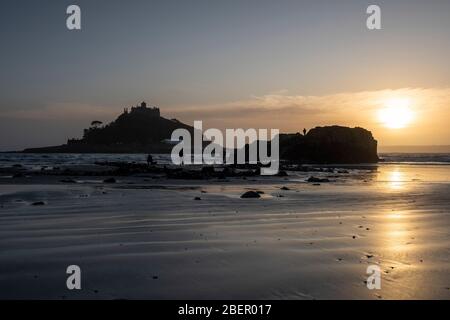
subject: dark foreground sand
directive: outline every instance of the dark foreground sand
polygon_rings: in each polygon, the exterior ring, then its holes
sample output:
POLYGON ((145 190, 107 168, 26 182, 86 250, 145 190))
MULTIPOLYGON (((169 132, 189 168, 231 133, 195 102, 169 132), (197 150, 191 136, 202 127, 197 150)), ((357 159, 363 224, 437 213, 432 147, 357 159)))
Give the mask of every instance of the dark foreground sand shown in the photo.
POLYGON ((119 179, 116 184, 103 184, 100 178, 78 178, 77 184, 66 184, 50 178, 0 178, 0 298, 67 299, 85 298, 92 299, 214 299, 218 298, 233 299, 450 299, 450 166, 412 166, 381 165, 376 172, 355 170, 332 178, 333 182, 316 185, 303 182, 310 174, 292 174, 287 178, 267 178, 200 181, 184 181, 149 179, 138 177, 119 179), (66 267, 73 264, 80 265, 82 272, 82 291, 69 291, 66 287, 66 267), (382 290, 368 290, 365 283, 367 265, 378 264, 382 271, 382 290), (264 191, 261 199, 240 199, 239 195, 248 190, 264 191), (35 201, 44 201, 45 205, 33 206, 35 201), (279 190, 285 185, 291 190, 279 190))

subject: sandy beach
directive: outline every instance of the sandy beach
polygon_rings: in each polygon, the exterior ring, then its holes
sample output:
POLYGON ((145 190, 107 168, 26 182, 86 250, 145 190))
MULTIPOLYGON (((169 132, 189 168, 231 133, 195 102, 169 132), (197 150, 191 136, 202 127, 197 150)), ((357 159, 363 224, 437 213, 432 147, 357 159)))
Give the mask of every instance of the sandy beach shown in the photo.
POLYGON ((319 177, 329 177, 332 182, 316 184, 304 182, 312 173, 304 172, 288 172, 289 177, 264 177, 217 179, 202 181, 175 180, 142 176, 118 177, 115 184, 103 183, 103 177, 75 177, 76 183, 61 183, 61 177, 37 176, 14 178, 3 176, 0 182, 0 299, 30 298, 35 299, 354 299, 450 299, 450 165, 382 164, 365 169, 351 169, 333 174, 322 172, 314 174, 319 177), (66 287, 66 267, 75 264, 82 269, 82 290, 69 291, 66 287), (381 290, 370 290, 365 286, 368 265, 380 265, 382 272, 381 290), (241 194, 248 190, 261 191, 260 199, 240 199, 241 194))

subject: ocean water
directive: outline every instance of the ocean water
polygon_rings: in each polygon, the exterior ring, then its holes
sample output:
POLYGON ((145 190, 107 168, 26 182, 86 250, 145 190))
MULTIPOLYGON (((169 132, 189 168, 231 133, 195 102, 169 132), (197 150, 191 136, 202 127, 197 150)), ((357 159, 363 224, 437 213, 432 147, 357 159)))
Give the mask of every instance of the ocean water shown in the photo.
MULTIPOLYGON (((9 167, 19 164, 27 168, 38 169, 44 167, 52 168, 57 166, 76 165, 90 165, 96 162, 125 162, 146 163, 147 154, 44 154, 10 153, 0 153, 0 167, 9 167)), ((383 153, 379 155, 384 161, 383 163, 393 164, 397 163, 402 164, 437 164, 450 165, 450 153, 383 153)), ((169 154, 152 154, 154 160, 161 164, 171 164, 171 159, 169 154)))
POLYGON ((450 153, 382 153, 378 155, 387 163, 400 163, 404 164, 408 163, 417 164, 450 164, 450 153))
MULTIPOLYGON (((38 169, 44 167, 52 168, 51 167, 75 165, 91 165, 97 162, 125 162, 146 163, 147 159, 147 154, 67 154, 52 153, 46 154, 22 153, 0 153, 0 167, 10 167, 19 164, 28 168, 38 169)), ((161 164, 168 164, 172 162, 169 154, 151 154, 154 160, 161 164)))

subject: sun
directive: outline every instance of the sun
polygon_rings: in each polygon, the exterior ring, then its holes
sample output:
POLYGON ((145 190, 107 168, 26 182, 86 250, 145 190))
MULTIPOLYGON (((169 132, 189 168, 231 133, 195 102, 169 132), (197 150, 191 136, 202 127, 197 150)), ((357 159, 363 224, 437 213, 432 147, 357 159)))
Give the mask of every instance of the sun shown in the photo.
POLYGON ((409 99, 399 98, 391 99, 386 102, 384 108, 378 111, 378 117, 380 121, 385 127, 393 129, 399 129, 407 127, 413 119, 413 113, 410 107, 410 103, 409 99))

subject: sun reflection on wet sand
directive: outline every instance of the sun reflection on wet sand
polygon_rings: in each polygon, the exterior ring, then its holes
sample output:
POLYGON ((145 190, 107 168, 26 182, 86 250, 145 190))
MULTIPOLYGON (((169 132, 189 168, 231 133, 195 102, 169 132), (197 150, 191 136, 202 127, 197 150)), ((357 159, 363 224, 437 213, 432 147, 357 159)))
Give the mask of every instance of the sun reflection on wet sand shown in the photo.
POLYGON ((390 167, 384 167, 382 171, 380 171, 377 177, 377 181, 384 183, 387 191, 402 191, 406 190, 407 182, 411 181, 410 177, 404 171, 401 166, 396 166, 390 167))
POLYGON ((401 189, 403 185, 403 181, 402 180, 403 176, 402 172, 397 169, 396 170, 391 172, 389 178, 390 181, 389 184, 392 189, 401 189))
POLYGON ((401 172, 399 168, 396 168, 392 171, 388 172, 387 180, 388 182, 388 186, 391 188, 389 189, 398 190, 403 189, 404 185, 404 176, 402 172, 401 172))
POLYGON ((411 236, 409 229, 410 226, 408 220, 408 213, 403 211, 395 211, 389 212, 385 215, 385 233, 387 241, 387 249, 396 255, 402 256, 408 251, 412 248, 409 241, 411 236))

